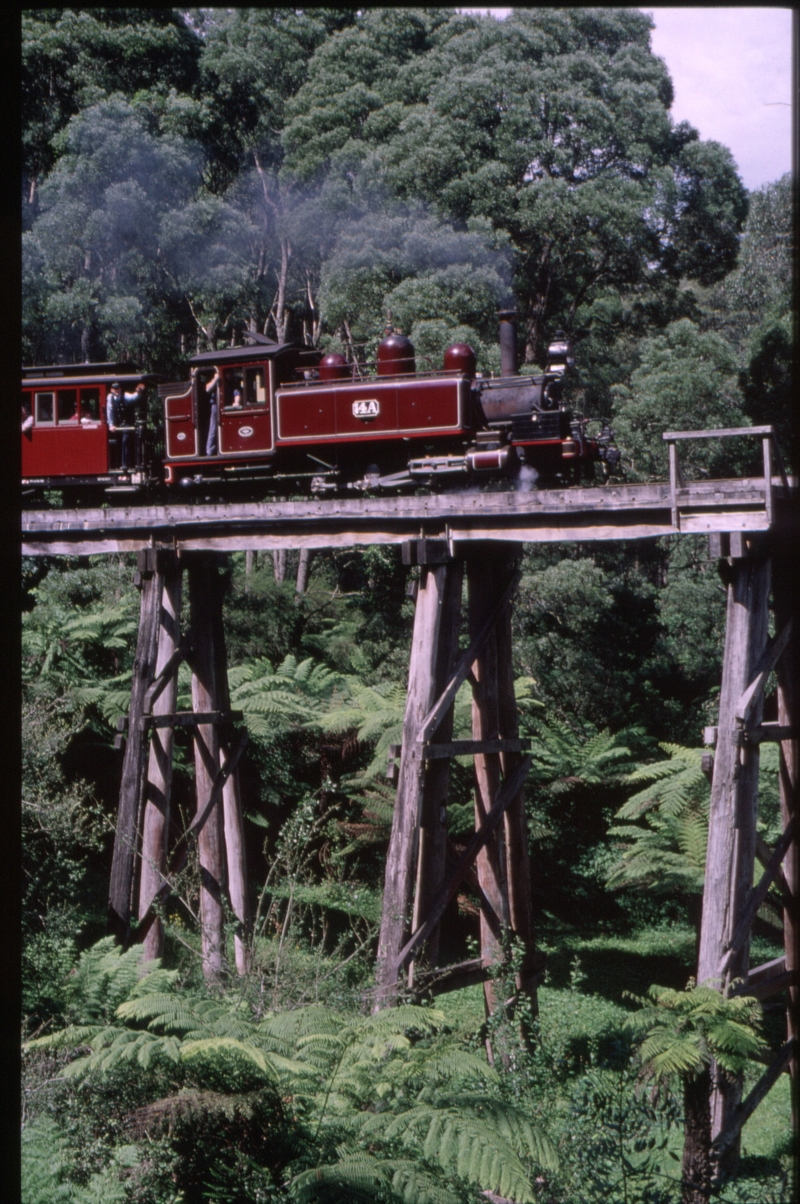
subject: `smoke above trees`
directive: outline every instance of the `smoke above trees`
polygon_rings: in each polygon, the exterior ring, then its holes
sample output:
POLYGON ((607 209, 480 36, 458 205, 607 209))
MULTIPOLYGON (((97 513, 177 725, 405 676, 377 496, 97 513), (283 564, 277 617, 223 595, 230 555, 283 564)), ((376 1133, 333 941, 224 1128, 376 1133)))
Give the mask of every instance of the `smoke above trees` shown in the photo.
MULTIPOLYGON (((735 266, 749 202, 729 151, 670 118, 672 87, 665 65, 649 49, 651 19, 636 9, 517 9, 503 22, 447 9, 274 9, 196 10, 191 16, 150 10, 40 10, 23 21, 24 355, 31 361, 133 355, 146 367, 179 371, 181 350, 239 342, 247 329, 367 356, 390 318, 435 361, 453 329, 476 345, 483 370, 493 367, 496 306, 514 304, 520 313, 521 361, 540 365, 556 328, 565 330, 576 344, 582 405, 590 413, 611 413, 615 386, 629 386, 640 342, 683 320, 709 324, 701 311, 735 266)), ((752 392, 786 355, 778 322, 747 352, 741 339, 736 351, 752 392), (750 373, 747 354, 761 358, 750 373)), ((765 202, 759 222, 783 211, 765 202)))

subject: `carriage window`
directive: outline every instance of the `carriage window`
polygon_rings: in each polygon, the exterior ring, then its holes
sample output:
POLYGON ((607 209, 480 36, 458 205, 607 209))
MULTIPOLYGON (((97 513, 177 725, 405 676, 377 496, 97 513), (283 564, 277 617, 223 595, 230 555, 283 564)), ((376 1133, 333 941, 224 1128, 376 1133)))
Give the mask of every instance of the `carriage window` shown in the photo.
POLYGON ((58 422, 61 423, 77 419, 77 389, 62 389, 57 391, 57 408, 58 422))
POLYGON ((35 396, 35 420, 37 425, 54 424, 54 409, 55 395, 51 392, 47 393, 37 393, 35 396))
POLYGON ((264 404, 266 400, 266 392, 264 380, 264 372, 263 365, 244 369, 244 404, 250 406, 264 404))
POLYGON ((96 422, 100 420, 100 392, 98 388, 82 388, 80 394, 81 416, 96 422))

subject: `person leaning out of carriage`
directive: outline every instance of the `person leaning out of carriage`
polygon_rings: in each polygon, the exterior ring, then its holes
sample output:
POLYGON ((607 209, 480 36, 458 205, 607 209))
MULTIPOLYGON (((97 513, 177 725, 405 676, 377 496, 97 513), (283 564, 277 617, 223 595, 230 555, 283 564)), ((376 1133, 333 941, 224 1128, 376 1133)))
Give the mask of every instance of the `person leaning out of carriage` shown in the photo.
MULTIPOLYGON (((122 393, 119 382, 113 382, 106 401, 106 417, 109 431, 113 432, 120 428, 132 426, 133 412, 128 409, 141 399, 146 386, 140 382, 133 393, 122 393)), ((130 429, 122 429, 122 451, 121 466, 124 471, 134 467, 133 459, 135 455, 134 432, 130 429)))

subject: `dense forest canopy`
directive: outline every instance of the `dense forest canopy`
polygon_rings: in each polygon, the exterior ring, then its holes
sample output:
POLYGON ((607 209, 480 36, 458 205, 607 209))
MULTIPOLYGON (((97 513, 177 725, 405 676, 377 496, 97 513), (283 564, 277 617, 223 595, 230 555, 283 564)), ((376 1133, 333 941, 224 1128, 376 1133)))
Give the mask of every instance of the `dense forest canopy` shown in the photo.
MULTIPOLYGON (((670 1204, 682 1197, 676 1167, 682 1089, 733 1024, 745 1058, 763 1053, 756 1012, 683 989, 694 970, 710 796, 699 749, 702 726, 716 723, 726 591, 702 538, 525 546, 513 615, 514 669, 521 730, 534 747, 526 795, 537 939, 549 958, 532 1053, 505 1012, 487 1021, 469 991, 431 1007, 366 1018, 393 795, 385 777, 387 748, 400 739, 414 608, 396 547, 231 556, 223 578, 231 705, 243 711, 250 741, 240 766, 256 927, 250 976, 209 994, 199 972, 195 865, 165 910, 165 962, 142 979, 135 955, 101 940, 121 761, 113 746, 115 720, 127 711, 140 601, 128 557, 23 561, 23 998, 26 1036, 45 1040, 25 1050, 25 1198, 150 1204, 373 1200, 466 1202, 485 1193, 552 1204, 670 1204), (646 1053, 654 1039, 686 1055, 671 1077, 646 1053), (491 1069, 482 1054, 487 1032, 504 1057, 491 1069)), ((241 343, 249 330, 370 360, 388 320, 414 340, 419 362, 437 364, 454 339, 474 345, 482 371, 498 371, 497 307, 517 307, 521 370, 533 372, 558 328, 576 345, 569 401, 590 417, 612 420, 627 481, 664 476, 663 430, 774 423, 788 468, 799 468, 792 427, 792 190, 788 176, 747 195, 729 150, 672 118, 670 74, 650 48, 651 18, 634 8, 522 8, 501 22, 447 8, 42 8, 23 12, 23 362, 127 359, 177 380, 192 352, 241 343)), ((779 1200, 787 1159, 783 1114, 754 1133, 741 1175, 724 1200, 779 1200)), ((748 440, 687 450, 687 472, 716 475, 749 468, 748 440)), ((449 836, 463 842, 474 828, 471 767, 454 761, 448 805, 449 836)), ((463 892, 447 914, 446 957, 467 957, 477 932, 477 904, 463 892)), ((772 844, 780 828, 775 748, 762 752, 759 835, 772 844)), ((192 746, 179 735, 171 797, 181 830, 193 816, 192 746)), ((753 937, 762 962, 779 955, 781 901, 770 892, 753 937)), ((471 734, 467 685, 456 699, 454 738, 471 734)), ((781 1045, 780 1015, 764 1017, 764 1041, 781 1045)), ((178 705, 191 708, 188 670, 182 669, 178 705)))

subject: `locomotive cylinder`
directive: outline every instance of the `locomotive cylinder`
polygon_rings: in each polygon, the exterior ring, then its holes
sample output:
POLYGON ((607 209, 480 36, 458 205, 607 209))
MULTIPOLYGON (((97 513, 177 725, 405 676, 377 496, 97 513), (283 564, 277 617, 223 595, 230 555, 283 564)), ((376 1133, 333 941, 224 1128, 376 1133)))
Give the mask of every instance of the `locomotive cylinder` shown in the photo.
POLYGON ((468 452, 466 458, 469 469, 474 472, 488 472, 503 471, 507 469, 512 461, 516 461, 516 453, 514 449, 506 446, 502 448, 483 451, 468 452))
POLYGON ((412 374, 416 372, 415 354, 413 345, 409 339, 401 334, 393 333, 382 340, 378 347, 377 354, 377 376, 388 376, 404 374, 412 374))

